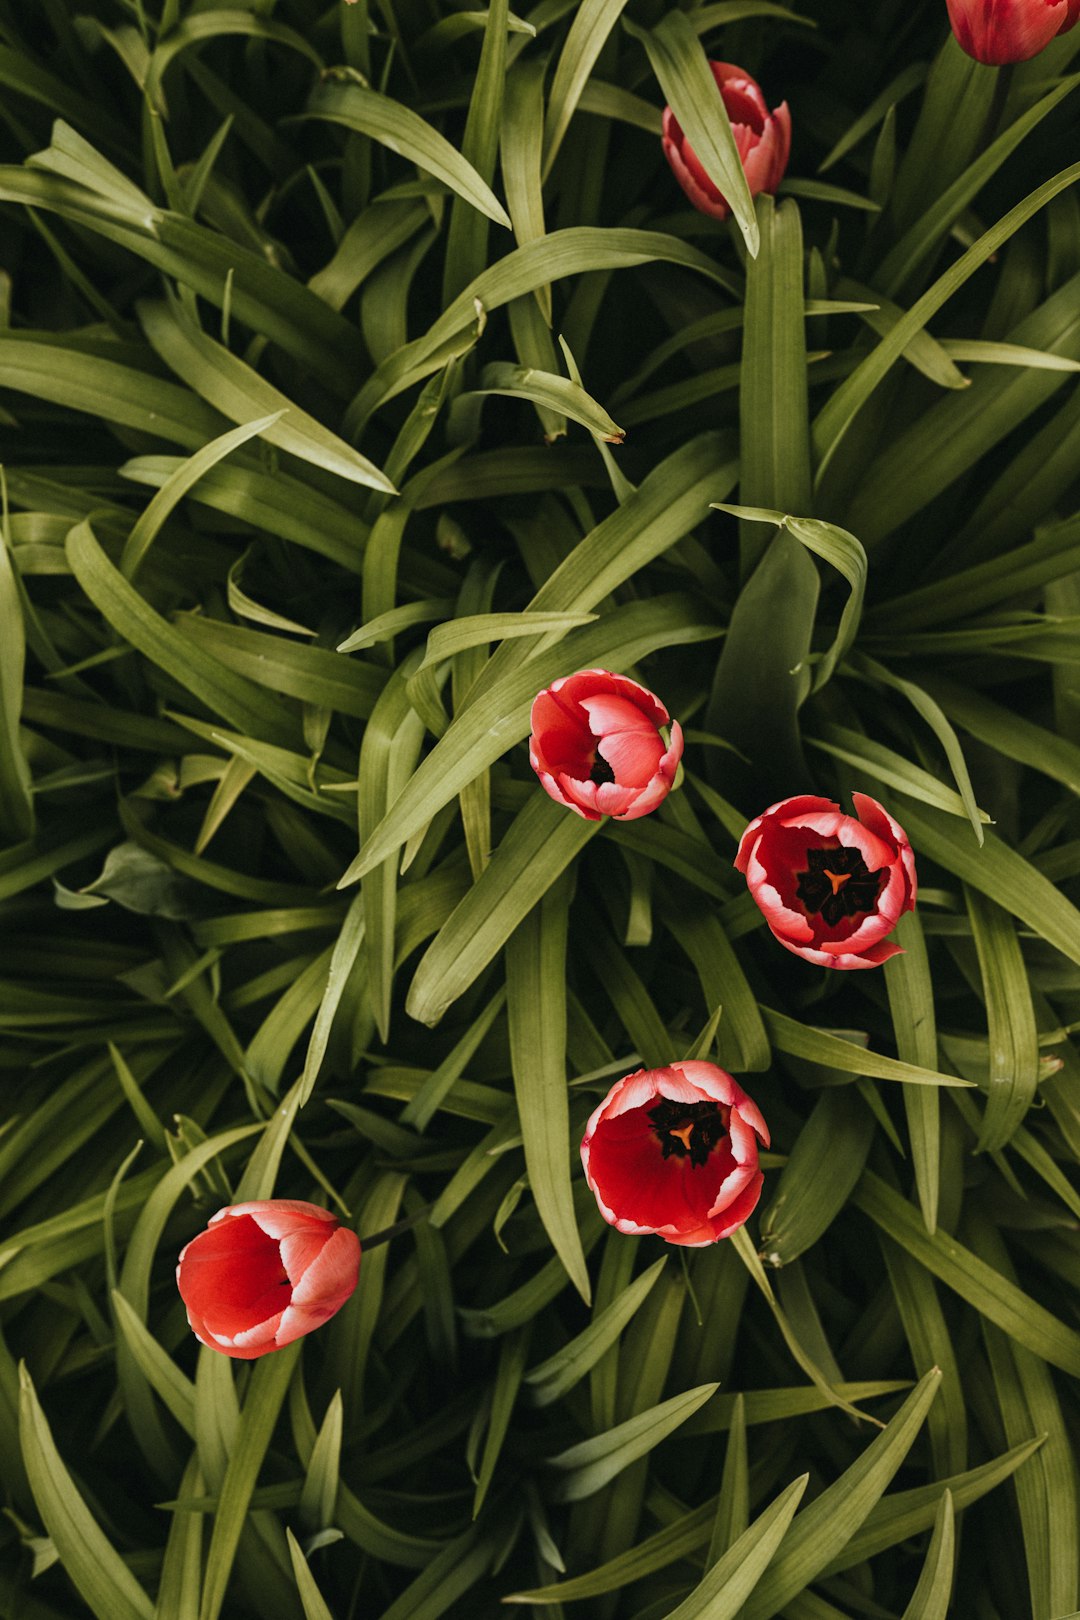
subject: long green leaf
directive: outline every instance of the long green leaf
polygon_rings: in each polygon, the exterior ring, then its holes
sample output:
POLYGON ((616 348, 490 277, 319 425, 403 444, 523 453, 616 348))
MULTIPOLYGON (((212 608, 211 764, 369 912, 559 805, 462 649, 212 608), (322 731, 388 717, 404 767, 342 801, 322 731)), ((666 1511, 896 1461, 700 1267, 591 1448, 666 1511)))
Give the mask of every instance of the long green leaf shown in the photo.
POLYGON ((812 436, 818 455, 818 475, 819 480, 854 419, 911 339, 950 297, 1039 210, 1080 178, 1080 164, 1074 164, 1037 188, 980 237, 974 245, 939 278, 835 392, 814 422, 812 436))
POLYGON ((197 648, 163 619, 111 563, 87 522, 74 526, 67 539, 67 554, 76 580, 109 624, 153 663, 159 666, 193 696, 242 732, 264 737, 273 736, 280 729, 274 711, 256 685, 231 671, 197 648))
POLYGON ((925 1376, 881 1434, 876 1437, 853 1465, 798 1516, 781 1549, 746 1604, 744 1620, 767 1620, 811 1582, 851 1538, 883 1493, 912 1446, 937 1391, 941 1375, 935 1370, 925 1376))
POLYGON ((599 824, 572 814, 537 791, 522 810, 483 873, 440 930, 418 966, 405 1004, 410 1017, 433 1025, 466 990, 599 829, 599 824))
POLYGON ((951 1492, 944 1490, 933 1533, 919 1581, 904 1614, 904 1620, 946 1620, 952 1590, 955 1549, 954 1509, 951 1492))
POLYGON ((445 138, 409 107, 356 82, 334 82, 330 80, 319 86, 304 117, 338 123, 391 149, 435 177, 482 214, 498 224, 510 228, 510 219, 487 183, 476 170, 445 138))
POLYGON ((193 389, 226 417, 242 424, 271 414, 277 420, 262 429, 262 437, 313 466, 352 482, 391 494, 396 493, 393 483, 375 466, 222 345, 197 328, 192 321, 164 302, 145 301, 138 307, 143 328, 157 355, 193 389))
POLYGON ((19 1426, 22 1454, 33 1495, 43 1523, 75 1587, 98 1620, 152 1620, 154 1605, 92 1516, 56 1448, 50 1428, 27 1370, 20 1366, 19 1426))
POLYGON ((1080 1370, 1080 1335, 940 1229, 930 1236, 911 1205, 871 1172, 865 1172, 852 1201, 923 1266, 968 1302, 972 1307, 1037 1356, 1076 1376, 1080 1370))
MULTIPOLYGON (((932 982, 924 936, 918 913, 912 912, 901 918, 893 935, 903 952, 886 963, 885 981, 899 1059, 923 1068, 936 1068, 938 1062, 936 1024, 932 982)), ((903 1094, 920 1205, 928 1233, 936 1230, 940 1179, 940 1096, 935 1089, 910 1087, 903 1094)))
POLYGON ((569 1113, 566 1085, 566 947, 569 923, 570 884, 557 882, 514 930, 506 945, 507 1004, 514 1083, 530 1186, 546 1231, 583 1300, 590 1302, 590 1286, 573 1208, 568 1147, 569 1113))
POLYGON ((782 1545, 805 1490, 809 1476, 804 1474, 792 1482, 733 1544, 713 1566, 692 1593, 670 1613, 666 1620, 735 1620, 782 1545))
POLYGON ((19 592, 12 563, 5 486, 0 472, 0 496, 4 506, 0 513, 0 837, 8 844, 21 842, 33 836, 35 820, 29 767, 19 738, 19 727, 24 679, 26 642, 19 592))
POLYGON ((1039 1064, 1038 1040, 1031 991, 1015 927, 1005 911, 981 893, 968 889, 965 896, 980 968, 988 1022, 990 1065, 987 1104, 978 1146, 983 1151, 1000 1149, 1011 1139, 1035 1097, 1039 1064))
POLYGON ((264 416, 230 431, 204 447, 176 468, 166 479, 131 529, 121 559, 121 572, 130 580, 135 574, 160 528, 170 513, 206 472, 210 470, 234 450, 274 425, 283 413, 279 412, 269 416, 264 416))
POLYGON ((547 1459, 548 1464, 564 1475, 555 1485, 552 1493, 555 1500, 573 1502, 595 1493, 638 1458, 645 1455, 676 1429, 710 1399, 719 1386, 713 1383, 694 1388, 651 1407, 602 1434, 578 1443, 547 1459))
MULTIPOLYGON (((229 1457, 222 1485, 209 1549, 198 1620, 218 1620, 254 1488, 302 1345, 296 1342, 259 1361, 255 1367, 229 1457)), ((201 1356, 217 1355, 204 1347, 201 1356)))
POLYGON ((915 807, 910 801, 901 814, 916 850, 922 850, 947 870, 1013 914, 1074 963, 1080 963, 1080 914, 1065 896, 1029 862, 991 832, 986 833, 984 848, 980 850, 961 832, 957 832, 955 820, 926 806, 915 807))

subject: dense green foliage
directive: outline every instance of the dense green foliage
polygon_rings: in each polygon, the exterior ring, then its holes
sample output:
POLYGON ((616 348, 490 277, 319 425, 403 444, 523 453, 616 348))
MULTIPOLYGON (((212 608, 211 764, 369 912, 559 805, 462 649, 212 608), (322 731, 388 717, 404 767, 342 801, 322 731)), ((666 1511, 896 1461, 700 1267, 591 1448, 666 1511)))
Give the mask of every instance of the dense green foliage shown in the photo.
POLYGON ((835 1620, 839 1616, 1056 1620, 1079 1608, 1077 1483, 1080 1092, 1080 670, 1080 221, 1075 106, 1080 27, 1017 69, 979 68, 954 47, 939 0, 721 0, 665 14, 660 1, 542 0, 524 16, 429 1, 0 0, 0 1059, 5 1097, 0 1145, 0 1616, 5 1620, 415 1620, 500 1614, 503 1597, 582 1620, 835 1620), (695 1051, 736 1073, 772 1126, 761 1209, 738 1237, 688 1255, 604 1227, 576 1162, 583 1121, 615 1078, 695 1051), (813 969, 774 942, 731 862, 744 821, 779 796, 879 796, 912 837, 922 890, 885 968, 846 974, 813 969), (174 1287, 175 1254, 222 1203, 274 1195, 329 1202, 365 1236, 407 1223, 364 1257, 357 1293, 321 1333, 252 1364, 197 1350, 174 1287), (590 825, 543 796, 523 747, 532 696, 557 676, 592 665, 640 675, 688 730, 683 781, 653 817, 590 825), (791 106, 795 137, 787 181, 722 225, 690 210, 659 150, 665 99, 691 128, 706 115, 698 40, 791 106))

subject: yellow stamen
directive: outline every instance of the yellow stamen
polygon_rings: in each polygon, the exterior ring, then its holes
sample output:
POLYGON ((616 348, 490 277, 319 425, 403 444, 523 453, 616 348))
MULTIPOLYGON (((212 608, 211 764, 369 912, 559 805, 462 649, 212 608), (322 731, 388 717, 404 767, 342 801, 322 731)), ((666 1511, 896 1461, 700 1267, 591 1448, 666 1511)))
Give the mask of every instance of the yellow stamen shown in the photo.
POLYGON ((824 874, 830 881, 832 888, 832 892, 834 896, 838 894, 840 890, 849 879, 851 875, 850 873, 843 873, 837 874, 825 868, 824 874))
POLYGON ((689 1152, 691 1147, 690 1140, 694 1127, 694 1121, 689 1121, 680 1126, 674 1127, 669 1130, 669 1134, 680 1139, 686 1151, 689 1152))

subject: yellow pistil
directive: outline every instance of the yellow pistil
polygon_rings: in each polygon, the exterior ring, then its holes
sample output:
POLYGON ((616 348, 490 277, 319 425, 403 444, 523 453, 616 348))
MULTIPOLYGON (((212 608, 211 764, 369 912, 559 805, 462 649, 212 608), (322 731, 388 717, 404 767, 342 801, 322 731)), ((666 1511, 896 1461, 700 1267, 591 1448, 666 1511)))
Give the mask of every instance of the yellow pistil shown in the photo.
POLYGON ((694 1121, 688 1121, 682 1125, 674 1127, 669 1130, 669 1135, 676 1137, 680 1140, 688 1153, 691 1147, 690 1140, 694 1127, 694 1121))
POLYGON ((841 889, 849 880, 851 873, 834 873, 828 869, 824 869, 824 875, 830 880, 833 896, 837 895, 841 889))

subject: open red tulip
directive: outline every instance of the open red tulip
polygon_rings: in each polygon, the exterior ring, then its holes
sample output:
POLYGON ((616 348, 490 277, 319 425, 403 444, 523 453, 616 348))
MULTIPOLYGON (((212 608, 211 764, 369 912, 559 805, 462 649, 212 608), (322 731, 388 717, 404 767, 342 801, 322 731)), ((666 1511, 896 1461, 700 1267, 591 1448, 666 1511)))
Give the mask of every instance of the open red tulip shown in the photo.
POLYGON ((878 966, 902 948, 885 940, 903 913, 914 907, 917 889, 913 852, 904 831, 875 799, 856 791, 852 796, 857 818, 844 814, 837 803, 810 795, 791 797, 774 805, 747 825, 734 864, 745 875, 751 892, 774 936, 789 950, 818 965, 848 970, 878 966))
POLYGON ((758 1141, 768 1147, 770 1134, 758 1108, 728 1072, 709 1062, 685 1060, 654 1070, 643 1069, 618 1081, 589 1119, 580 1149, 586 1177, 604 1219, 624 1234, 661 1236, 667 1243, 702 1247, 730 1235, 748 1219, 759 1199, 763 1178, 758 1166, 758 1141))
MULTIPOLYGON (((775 192, 787 168, 791 143, 791 119, 786 101, 771 113, 759 85, 744 69, 726 62, 708 62, 730 120, 737 148, 751 195, 775 192)), ((670 107, 665 108, 662 120, 662 149, 685 194, 697 209, 717 219, 724 219, 732 212, 727 201, 705 171, 670 107)))
POLYGON ((348 1299, 356 1288, 361 1250, 358 1237, 326 1209, 302 1201, 270 1200, 234 1204, 214 1214, 206 1230, 196 1236, 180 1253, 176 1276, 192 1330, 202 1343, 232 1358, 252 1359, 281 1348, 325 1323, 348 1299))
POLYGON ((589 820, 599 820, 605 815, 624 820, 638 819, 656 808, 669 793, 684 746, 681 728, 653 694, 629 678, 601 670, 587 670, 559 679, 535 697, 531 713, 530 762, 549 796, 589 820), (670 741, 666 743, 659 728, 670 726, 670 741))
POLYGON ((947 0, 949 16, 955 38, 963 50, 978 62, 989 65, 1000 65, 1028 60, 1043 50, 1056 36, 1069 30, 1080 20, 1080 0, 947 0))

